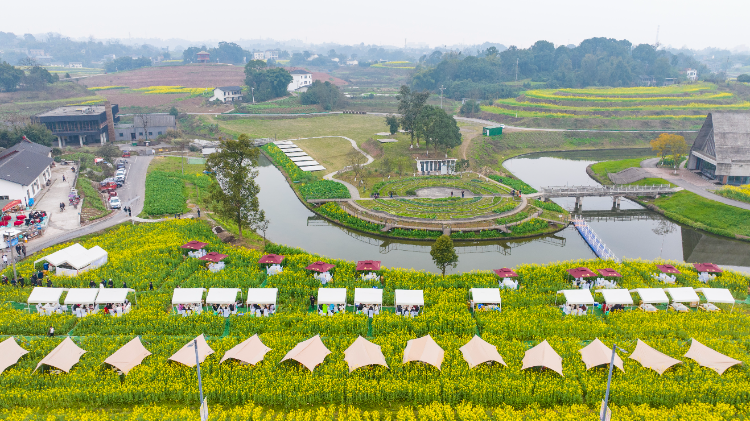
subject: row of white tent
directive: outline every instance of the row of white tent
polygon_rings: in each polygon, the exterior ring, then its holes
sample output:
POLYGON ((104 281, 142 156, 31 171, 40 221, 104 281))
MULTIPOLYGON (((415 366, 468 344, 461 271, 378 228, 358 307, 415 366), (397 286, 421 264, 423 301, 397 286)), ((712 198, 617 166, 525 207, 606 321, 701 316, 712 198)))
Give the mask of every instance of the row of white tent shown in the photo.
POLYGON ((80 304, 78 305, 99 304, 120 304, 125 303, 127 294, 136 290, 128 288, 59 288, 35 287, 32 291, 27 301, 28 304, 60 304, 60 299, 63 292, 68 291, 63 304, 69 305, 80 304))
MULTIPOLYGON (((343 352, 350 372, 368 365, 388 366, 380 346, 360 336, 343 352)), ((445 351, 427 334, 420 338, 409 340, 403 354, 403 363, 418 361, 441 369, 445 351)), ((331 353, 317 335, 296 345, 280 362, 293 359, 312 371, 331 353)), ((38 363, 34 371, 44 365, 52 366, 68 373, 86 351, 78 346, 68 337, 38 363)), ((709 367, 721 375, 727 369, 743 362, 720 353, 692 339, 692 344, 685 357, 693 359, 702 366, 709 367)), ((103 361, 126 374, 151 354, 136 337, 103 361)), ((525 352, 522 369, 544 367, 563 375, 562 358, 545 339, 544 341, 525 352)), ((471 369, 482 363, 496 362, 507 366, 496 347, 475 335, 469 342, 459 349, 471 369)), ((629 356, 645 367, 652 369, 660 374, 681 361, 660 352, 638 339, 636 348, 629 356)), ((226 352, 220 362, 232 359, 254 365, 261 361, 270 350, 256 334, 226 352)), ((612 363, 624 372, 623 362, 619 355, 612 356, 612 351, 597 338, 579 351, 587 369, 612 363)), ((214 353, 202 334, 172 355, 169 359, 193 368, 214 353)), ((11 337, 0 343, 0 374, 29 352, 17 344, 15 338, 11 337)))
POLYGON ((291 141, 276 141, 275 144, 284 152, 287 157, 303 171, 311 172, 324 170, 326 169, 291 141))
MULTIPOLYGON (((624 305, 631 306, 635 304, 630 293, 637 293, 644 304, 670 304, 670 298, 672 303, 693 303, 701 300, 697 293, 702 293, 708 303, 717 303, 734 304, 735 300, 728 289, 722 288, 701 288, 695 289, 691 287, 679 287, 675 288, 638 288, 630 290, 626 289, 604 289, 594 291, 602 294, 606 305, 624 305)), ((591 291, 586 289, 559 290, 556 294, 564 294, 567 304, 576 305, 593 305, 595 301, 591 291)))

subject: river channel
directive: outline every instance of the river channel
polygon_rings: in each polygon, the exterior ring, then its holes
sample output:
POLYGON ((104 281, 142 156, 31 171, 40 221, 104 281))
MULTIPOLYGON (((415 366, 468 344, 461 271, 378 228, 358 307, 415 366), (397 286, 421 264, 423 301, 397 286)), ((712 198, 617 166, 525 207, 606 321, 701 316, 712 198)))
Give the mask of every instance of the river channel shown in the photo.
MULTIPOLYGON (((296 247, 328 257, 355 261, 368 259, 379 260, 387 267, 410 268, 437 272, 429 254, 429 243, 389 240, 363 234, 340 227, 316 216, 299 201, 281 173, 265 157, 261 157, 257 181, 260 187, 259 201, 270 222, 266 237, 276 243, 296 247)), ((619 258, 670 259, 692 262, 710 262, 747 271, 750 266, 750 243, 727 239, 676 224, 634 202, 623 200, 619 209, 612 209, 612 198, 585 198, 580 212, 608 246, 619 258)), ((487 242, 455 242, 460 263, 450 273, 511 267, 525 263, 546 263, 555 261, 597 257, 574 228, 570 226, 555 234, 531 239, 487 242)), ((648 150, 547 153, 527 155, 506 161, 504 167, 534 187, 558 185, 597 185, 584 171, 589 164, 609 159, 624 159, 651 155, 648 150)), ((574 199, 555 199, 558 204, 573 211, 574 199)))

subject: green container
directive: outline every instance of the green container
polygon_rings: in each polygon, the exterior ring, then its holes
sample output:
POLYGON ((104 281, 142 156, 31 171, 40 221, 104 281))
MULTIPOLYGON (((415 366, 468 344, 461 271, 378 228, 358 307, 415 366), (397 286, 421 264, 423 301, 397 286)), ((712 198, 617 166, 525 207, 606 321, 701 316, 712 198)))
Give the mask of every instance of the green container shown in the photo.
POLYGON ((138 145, 137 142, 132 142, 131 145, 133 146, 137 146, 138 145))
POLYGON ((486 136, 493 136, 502 135, 502 133, 503 127, 499 126, 495 127, 483 127, 483 135, 486 136))

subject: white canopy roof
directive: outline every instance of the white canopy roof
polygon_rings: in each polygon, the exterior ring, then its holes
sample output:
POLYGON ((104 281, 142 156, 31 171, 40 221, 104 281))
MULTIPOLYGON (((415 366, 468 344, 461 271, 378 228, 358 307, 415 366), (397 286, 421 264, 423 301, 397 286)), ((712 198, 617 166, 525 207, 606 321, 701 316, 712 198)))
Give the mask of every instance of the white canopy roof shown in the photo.
POLYGON ((172 305, 181 304, 189 304, 198 303, 202 302, 203 293, 207 290, 204 288, 176 288, 173 290, 172 305))
POLYGON ((98 260, 108 255, 106 251, 99 246, 95 246, 89 250, 77 243, 68 247, 46 256, 42 259, 55 266, 59 266, 64 264, 68 264, 75 269, 81 269, 98 260))
POLYGON ((501 299, 499 291, 499 288, 471 288, 472 296, 474 302, 480 304, 497 304, 501 303, 501 299))
POLYGON ((249 288, 247 295, 247 304, 276 304, 278 292, 278 288, 249 288))
POLYGON ((652 304, 665 303, 669 303, 669 299, 663 289, 659 288, 638 288, 629 291, 632 292, 637 292, 644 303, 652 304))
POLYGON ((210 288, 206 300, 205 299, 206 304, 231 304, 236 303, 237 294, 240 292, 240 288, 210 288))
POLYGON ((700 299, 692 287, 681 287, 677 288, 665 288, 666 292, 672 297, 672 301, 675 302, 686 303, 699 302, 700 299))
POLYGON ((99 292, 99 288, 71 288, 68 292, 64 301, 64 304, 95 304, 97 295, 99 292))
POLYGON ((602 293, 605 303, 609 305, 633 305, 634 303, 631 296, 629 291, 626 289, 604 289, 602 290, 596 290, 595 293, 602 293))
POLYGON ((383 299, 383 290, 374 288, 355 288, 354 303, 382 305, 383 299))
POLYGON ((424 306, 424 301, 423 290, 409 290, 395 289, 395 305, 409 306, 413 305, 424 306))
POLYGON ((319 288, 318 297, 318 304, 346 304, 346 288, 319 288))
POLYGON ((60 296, 65 289, 63 288, 57 288, 35 287, 29 297, 27 303, 31 304, 44 303, 59 303, 60 296))
POLYGON ((135 289, 125 288, 101 288, 97 296, 96 301, 97 304, 118 303, 124 303, 129 292, 135 292, 135 289))
POLYGON ((574 305, 582 305, 580 304, 593 305, 594 303, 594 299, 589 289, 574 289, 572 290, 565 290, 557 291, 557 294, 564 294, 567 303, 574 305))
POLYGON ((714 303, 726 303, 733 304, 735 301, 729 289, 721 288, 699 288, 694 291, 698 292, 702 292, 706 298, 707 302, 714 303))

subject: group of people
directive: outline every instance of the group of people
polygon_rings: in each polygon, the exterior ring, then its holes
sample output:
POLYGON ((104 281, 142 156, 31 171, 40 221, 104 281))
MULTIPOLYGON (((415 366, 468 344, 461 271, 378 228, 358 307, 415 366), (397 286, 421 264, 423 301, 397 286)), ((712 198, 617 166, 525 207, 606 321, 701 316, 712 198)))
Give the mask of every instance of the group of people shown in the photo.
POLYGON ((476 304, 476 308, 475 311, 500 311, 500 307, 496 304, 476 304))
MULTIPOLYGON (((22 288, 26 286, 26 281, 24 277, 20 277, 17 279, 10 279, 6 276, 2 274, 1 281, 3 285, 10 285, 14 287, 18 287, 22 288)), ((40 272, 41 276, 36 273, 33 273, 29 284, 33 287, 40 287, 45 285, 45 282, 43 278, 43 273, 40 272)), ((46 283, 46 287, 52 288, 53 286, 51 279, 47 277, 46 283)))
POLYGON ((110 315, 118 317, 122 316, 123 314, 127 314, 131 309, 131 303, 126 299, 124 303, 120 304, 119 303, 111 304, 106 304, 103 310, 105 315, 110 315))
POLYGON ((129 217, 132 217, 132 211, 131 207, 127 206, 126 206, 122 208, 124 212, 128 214, 129 217))
POLYGON ((327 305, 323 304, 318 306, 318 311, 321 316, 326 315, 331 316, 337 313, 346 313, 346 304, 329 304, 327 305))
MULTIPOLYGON (((108 281, 102 278, 99 284, 98 288, 102 289, 107 288, 114 288, 114 283, 111 277, 108 281)), ((96 284, 94 280, 89 281, 89 288, 97 288, 96 284)), ((128 288, 127 283, 124 281, 121 288, 128 288)), ((149 285, 151 290, 153 290, 153 287, 150 281, 149 285)))
POLYGON ((96 314, 99 310, 99 305, 89 304, 88 305, 84 304, 74 304, 72 307, 72 312, 76 317, 81 318, 91 314, 96 314))
POLYGON ((201 314, 203 309, 202 308, 201 303, 194 303, 190 304, 177 304, 177 313, 183 316, 183 317, 187 317, 194 314, 201 314))
POLYGON ((36 306, 39 315, 43 315, 60 314, 64 313, 67 309, 66 306, 62 306, 58 303, 48 303, 44 304, 38 303, 36 306))
POLYGON ((406 306, 396 305, 396 314, 401 316, 408 317, 412 317, 412 318, 417 316, 421 310, 421 306, 416 305, 410 306, 406 306))
POLYGON ((364 314, 371 318, 380 313, 380 305, 367 305, 360 303, 354 303, 355 310, 355 314, 364 314))
POLYGON ((273 304, 260 305, 258 304, 254 304, 249 306, 248 311, 248 315, 252 317, 268 317, 274 314, 276 310, 276 306, 273 304))
POLYGON ((563 307, 563 313, 566 315, 578 315, 576 316, 586 315, 588 309, 585 304, 577 305, 566 304, 563 307))

